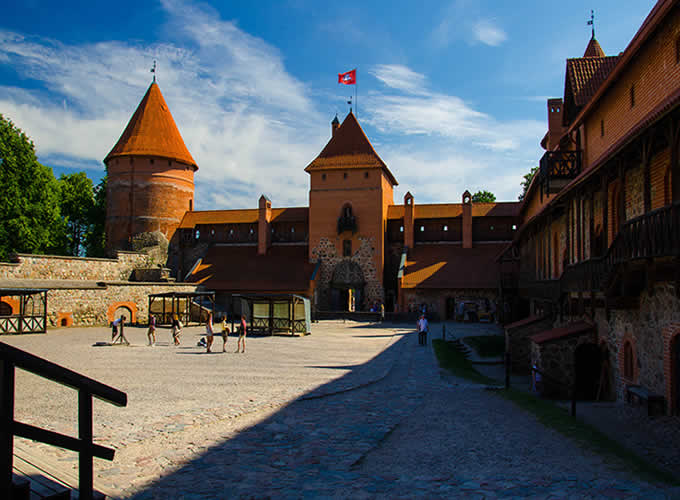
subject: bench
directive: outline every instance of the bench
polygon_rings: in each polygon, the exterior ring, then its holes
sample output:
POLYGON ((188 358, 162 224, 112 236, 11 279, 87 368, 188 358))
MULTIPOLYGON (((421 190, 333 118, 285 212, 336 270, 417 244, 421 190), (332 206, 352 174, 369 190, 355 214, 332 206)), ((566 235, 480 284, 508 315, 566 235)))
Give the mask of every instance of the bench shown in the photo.
POLYGON ((632 405, 645 405, 647 408, 647 412, 648 416, 662 415, 665 414, 665 398, 662 396, 651 392, 645 388, 638 385, 628 385, 626 388, 626 402, 632 405))

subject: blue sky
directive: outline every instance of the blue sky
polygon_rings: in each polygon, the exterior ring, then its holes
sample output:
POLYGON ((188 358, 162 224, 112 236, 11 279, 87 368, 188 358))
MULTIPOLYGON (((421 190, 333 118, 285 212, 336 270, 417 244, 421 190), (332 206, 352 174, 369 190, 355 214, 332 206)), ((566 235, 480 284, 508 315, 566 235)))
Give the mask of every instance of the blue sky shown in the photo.
POLYGON ((546 130, 546 98, 563 96, 565 58, 582 56, 590 36, 590 8, 595 9, 596 37, 608 55, 623 51, 655 3, 651 0, 622 0, 555 2, 502 2, 489 0, 321 2, 303 0, 200 3, 182 0, 97 2, 24 0, 5 4, 0 22, 0 112, 18 125, 34 140, 40 160, 59 173, 83 170, 96 181, 104 174, 103 159, 116 142, 151 81, 153 59, 158 61, 158 82, 183 137, 200 168, 196 175, 196 209, 255 208, 260 194, 268 195, 275 206, 306 206, 308 199, 308 177, 303 169, 319 153, 330 137, 330 122, 337 112, 342 121, 353 87, 337 85, 337 73, 357 68, 359 120, 376 150, 401 184, 395 190, 395 202, 400 203, 406 190, 413 192, 417 203, 458 202, 464 190, 490 189, 502 201, 516 200, 523 175, 538 162, 542 153, 539 143, 546 130))

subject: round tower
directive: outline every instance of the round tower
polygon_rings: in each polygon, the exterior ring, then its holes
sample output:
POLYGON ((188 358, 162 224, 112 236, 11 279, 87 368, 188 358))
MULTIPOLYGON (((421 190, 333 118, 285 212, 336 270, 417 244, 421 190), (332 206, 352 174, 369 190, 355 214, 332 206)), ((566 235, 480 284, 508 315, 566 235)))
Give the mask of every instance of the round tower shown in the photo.
POLYGON ((130 249, 131 238, 137 234, 161 231, 170 242, 186 211, 193 211, 194 189, 194 173, 198 168, 183 140, 158 86, 155 81, 150 86, 120 138, 104 161, 108 171, 106 229, 107 247, 109 251, 130 249))

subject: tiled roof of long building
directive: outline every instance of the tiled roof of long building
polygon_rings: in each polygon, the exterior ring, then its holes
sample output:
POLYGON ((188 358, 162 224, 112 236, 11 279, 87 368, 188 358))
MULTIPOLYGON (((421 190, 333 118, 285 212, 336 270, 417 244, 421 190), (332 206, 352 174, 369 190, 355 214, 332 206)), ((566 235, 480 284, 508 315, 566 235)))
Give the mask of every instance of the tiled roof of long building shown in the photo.
POLYGON ((578 106, 584 106, 593 96, 617 63, 619 56, 607 56, 603 57, 588 57, 567 59, 566 77, 565 86, 565 97, 569 90, 573 93, 574 103, 578 106))
MULTIPOLYGON (((182 229, 193 228, 198 225, 219 224, 254 223, 258 223, 259 213, 259 209, 237 209, 233 210, 224 210, 192 211, 186 212, 178 228, 182 229)), ((271 222, 308 222, 308 207, 285 207, 283 208, 273 208, 271 222)))
MULTIPOLYGON (((414 218, 421 219, 452 218, 462 216, 462 209, 463 205, 459 203, 453 204, 416 204, 414 207, 414 218)), ((492 216, 497 217, 513 217, 519 215, 520 202, 497 202, 493 203, 472 203, 472 217, 492 216)), ((387 218, 391 220, 404 218, 404 205, 391 205, 388 207, 387 218)))
POLYGON ((198 168, 195 161, 189 152, 182 138, 158 85, 154 82, 150 86, 118 141, 104 160, 105 164, 113 158, 124 156, 156 156, 175 160, 198 168))

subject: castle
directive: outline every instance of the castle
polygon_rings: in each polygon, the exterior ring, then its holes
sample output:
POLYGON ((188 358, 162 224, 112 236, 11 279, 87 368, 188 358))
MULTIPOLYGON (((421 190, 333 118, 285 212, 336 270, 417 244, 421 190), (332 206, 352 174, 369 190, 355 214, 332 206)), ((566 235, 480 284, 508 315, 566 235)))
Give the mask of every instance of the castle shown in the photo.
POLYGON ((160 231, 169 243, 168 262, 177 279, 217 292, 226 308, 232 294, 294 293, 308 297, 316 310, 364 310, 383 302, 388 311, 414 309, 425 304, 432 314, 453 318, 456 300, 477 300, 492 310, 498 297, 498 254, 509 244, 518 225, 519 203, 473 203, 469 192, 462 194, 462 203, 417 205, 412 195, 407 193, 402 204, 393 204, 393 188, 398 182, 371 144, 351 110, 341 125, 337 117, 331 123, 331 138, 323 149, 304 169, 310 176, 309 207, 275 207, 267 196, 261 195, 255 209, 193 211, 194 188, 193 177, 198 168, 182 139, 156 82, 149 88, 118 142, 104 160, 108 170, 107 242, 110 250, 130 250, 130 242, 141 234, 160 231))

